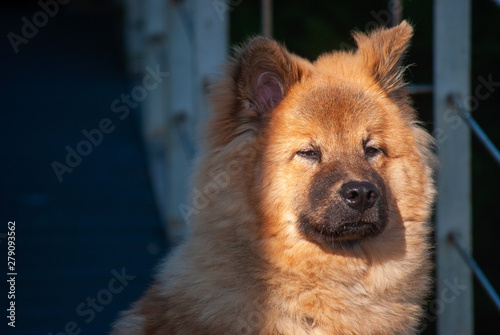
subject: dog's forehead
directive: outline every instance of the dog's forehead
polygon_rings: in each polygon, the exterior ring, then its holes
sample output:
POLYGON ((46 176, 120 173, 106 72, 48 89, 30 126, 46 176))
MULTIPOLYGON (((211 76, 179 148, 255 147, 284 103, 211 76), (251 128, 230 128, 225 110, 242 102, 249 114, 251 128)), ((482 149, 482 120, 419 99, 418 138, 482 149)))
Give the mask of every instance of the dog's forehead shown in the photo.
POLYGON ((373 105, 373 101, 367 93, 367 91, 360 86, 354 83, 338 81, 337 83, 333 78, 331 81, 321 80, 317 83, 313 83, 303 91, 298 102, 301 105, 326 109, 332 109, 347 111, 355 109, 367 109, 373 105))
POLYGON ((309 122, 314 126, 325 126, 329 128, 333 127, 341 130, 348 125, 351 130, 357 125, 375 124, 380 120, 384 118, 383 108, 377 100, 377 94, 366 89, 354 82, 336 81, 333 79, 326 80, 322 79, 312 83, 306 84, 294 94, 292 106, 299 118, 303 118, 309 122))

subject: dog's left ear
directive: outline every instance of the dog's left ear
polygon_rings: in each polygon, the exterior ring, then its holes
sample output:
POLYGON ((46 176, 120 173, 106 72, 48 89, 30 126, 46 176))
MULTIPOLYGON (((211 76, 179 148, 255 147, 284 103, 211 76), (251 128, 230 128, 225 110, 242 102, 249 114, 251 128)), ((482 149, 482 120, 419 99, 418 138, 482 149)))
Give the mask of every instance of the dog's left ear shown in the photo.
POLYGON ((374 78, 380 85, 387 94, 391 94, 405 85, 402 77, 405 68, 401 66, 401 61, 408 46, 413 33, 413 29, 405 20, 399 25, 390 29, 383 28, 374 31, 367 35, 360 33, 355 33, 354 37, 358 45, 358 49, 357 53, 363 58, 364 63, 368 68, 374 78))

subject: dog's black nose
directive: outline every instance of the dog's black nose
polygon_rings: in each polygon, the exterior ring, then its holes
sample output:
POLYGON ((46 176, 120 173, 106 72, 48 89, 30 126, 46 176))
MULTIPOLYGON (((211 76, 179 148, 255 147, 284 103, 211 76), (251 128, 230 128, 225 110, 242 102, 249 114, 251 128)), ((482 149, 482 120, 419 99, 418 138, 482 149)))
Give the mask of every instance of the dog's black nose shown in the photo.
POLYGON ((370 182, 364 181, 350 181, 344 184, 343 184, 340 190, 340 195, 349 206, 354 209, 361 213, 370 208, 375 204, 380 196, 380 194, 376 186, 370 182))

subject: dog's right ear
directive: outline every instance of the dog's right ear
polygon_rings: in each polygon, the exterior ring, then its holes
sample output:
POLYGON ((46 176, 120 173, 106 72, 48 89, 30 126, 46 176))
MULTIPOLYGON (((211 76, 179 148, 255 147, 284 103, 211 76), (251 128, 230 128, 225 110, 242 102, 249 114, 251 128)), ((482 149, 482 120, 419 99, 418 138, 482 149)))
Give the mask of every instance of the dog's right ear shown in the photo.
POLYGON ((259 119, 266 118, 277 105, 279 104, 290 88, 295 82, 299 81, 302 75, 302 71, 292 55, 282 46, 276 42, 263 37, 258 37, 248 41, 244 47, 235 50, 236 54, 235 59, 236 63, 235 80, 237 87, 237 93, 238 97, 242 103, 242 107, 259 119))
POLYGON ((272 40, 262 37, 257 37, 250 40, 242 46, 234 49, 234 55, 226 69, 226 75, 212 87, 211 99, 215 114, 209 137, 215 146, 225 145, 233 138, 248 131, 259 133, 266 121, 271 115, 274 108, 279 105, 288 92, 291 86, 302 78, 311 64, 307 61, 288 52, 285 47, 272 40))

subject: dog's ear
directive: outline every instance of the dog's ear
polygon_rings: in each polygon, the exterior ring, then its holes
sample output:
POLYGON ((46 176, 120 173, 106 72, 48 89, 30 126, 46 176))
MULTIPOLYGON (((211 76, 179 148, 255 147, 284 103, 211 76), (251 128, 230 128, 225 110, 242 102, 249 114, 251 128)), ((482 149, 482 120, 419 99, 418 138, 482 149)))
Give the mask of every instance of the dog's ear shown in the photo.
POLYGON ((358 49, 357 53, 363 58, 364 63, 368 68, 374 78, 386 93, 390 94, 394 92, 405 85, 402 77, 405 68, 401 66, 401 61, 408 46, 413 33, 413 29, 405 20, 399 26, 389 29, 382 28, 374 31, 367 35, 360 33, 355 33, 354 37, 358 45, 358 49))
POLYGON ((242 112, 245 117, 262 119, 267 117, 274 107, 278 105, 287 93, 290 87, 296 82, 300 80, 302 73, 301 69, 296 59, 298 57, 291 54, 282 46, 276 42, 263 37, 258 37, 251 40, 242 48, 236 50, 235 63, 236 61, 235 81, 237 88, 237 95, 241 103, 242 112))
POLYGON ((228 64, 225 75, 212 87, 211 101, 214 108, 215 116, 210 127, 208 138, 214 147, 223 146, 239 135, 248 132, 259 134, 273 110, 283 100, 294 83, 300 81, 311 69, 311 63, 287 51, 283 46, 272 40, 262 37, 257 37, 250 40, 241 47, 235 48, 234 55, 228 64))

